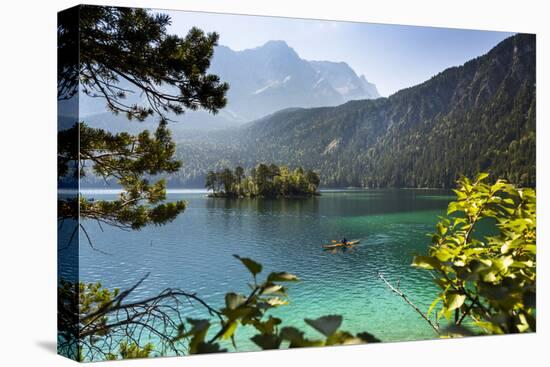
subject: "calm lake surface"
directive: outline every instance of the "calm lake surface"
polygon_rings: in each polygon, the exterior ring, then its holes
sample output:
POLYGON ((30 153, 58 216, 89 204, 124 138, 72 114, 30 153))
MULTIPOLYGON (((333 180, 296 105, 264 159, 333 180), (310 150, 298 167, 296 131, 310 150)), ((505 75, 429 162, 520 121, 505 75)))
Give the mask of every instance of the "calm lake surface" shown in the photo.
MULTIPOLYGON (((155 294, 169 287, 195 292, 212 305, 222 306, 225 293, 229 291, 248 292, 249 273, 232 254, 249 257, 263 264, 265 276, 269 271, 287 271, 300 276, 301 282, 289 284, 290 304, 275 311, 275 315, 282 317, 286 325, 295 325, 305 330, 310 328, 303 322, 303 317, 312 318, 330 314, 341 314, 344 318, 342 329, 354 332, 367 331, 385 341, 413 340, 435 338, 433 331, 400 297, 390 291, 376 275, 380 270, 393 284, 400 280, 400 287, 422 310, 427 310, 437 291, 428 272, 410 267, 413 254, 425 254, 430 241, 426 234, 433 231, 438 215, 443 215, 451 197, 448 191, 430 190, 398 190, 330 191, 317 198, 272 200, 207 198, 204 191, 181 190, 169 192, 169 200, 184 199, 188 204, 186 211, 170 224, 159 227, 148 227, 140 231, 128 232, 104 226, 102 230, 94 221, 84 223, 96 247, 111 254, 94 251, 80 235, 80 280, 86 282, 101 281, 104 286, 124 289, 133 285, 146 274, 151 274, 134 294, 136 298, 155 294), (355 250, 333 254, 323 251, 321 245, 344 236, 348 239, 360 239, 361 243, 355 250)), ((255 349, 249 339, 252 333, 245 328, 236 333, 239 350, 255 349)), ((116 198, 116 192, 86 191, 84 195, 98 199, 116 198)), ((207 317, 203 310, 190 308, 186 316, 207 317)))

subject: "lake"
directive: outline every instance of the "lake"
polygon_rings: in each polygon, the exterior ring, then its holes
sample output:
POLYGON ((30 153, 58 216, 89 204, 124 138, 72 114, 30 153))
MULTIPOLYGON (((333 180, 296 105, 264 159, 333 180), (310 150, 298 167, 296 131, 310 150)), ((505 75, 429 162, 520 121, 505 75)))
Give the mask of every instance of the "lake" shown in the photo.
MULTIPOLYGON (((443 215, 452 197, 447 190, 343 190, 323 192, 321 197, 305 199, 238 199, 206 198, 204 192, 193 190, 170 191, 169 200, 185 199, 189 206, 175 221, 160 227, 151 226, 139 231, 128 232, 105 226, 101 229, 94 221, 83 222, 96 247, 109 255, 93 250, 81 235, 79 263, 80 279, 85 282, 101 281, 105 287, 125 289, 133 285, 146 274, 151 274, 135 292, 134 298, 153 295, 169 287, 194 292, 213 305, 222 307, 225 293, 229 291, 247 292, 250 275, 233 254, 251 258, 263 264, 265 276, 269 271, 286 271, 298 275, 302 281, 289 284, 290 304, 275 311, 275 315, 283 318, 285 324, 311 330, 302 319, 340 313, 345 318, 341 329, 353 332, 368 331, 384 341, 397 341, 436 338, 430 326, 398 296, 390 291, 378 277, 378 271, 393 283, 400 282, 400 289, 425 311, 438 293, 429 273, 409 266, 413 255, 426 253, 430 240, 426 234, 433 231, 439 215, 443 215), (321 245, 345 236, 348 240, 358 239, 362 242, 354 250, 332 254, 322 250, 321 245)), ((245 328, 236 333, 239 350, 256 349, 248 339, 253 334, 245 328)), ((113 199, 117 192, 85 191, 85 195, 97 199, 113 199)), ((186 315, 196 317, 208 316, 200 309, 189 309, 186 315)), ((315 337, 315 330, 307 334, 315 337)))

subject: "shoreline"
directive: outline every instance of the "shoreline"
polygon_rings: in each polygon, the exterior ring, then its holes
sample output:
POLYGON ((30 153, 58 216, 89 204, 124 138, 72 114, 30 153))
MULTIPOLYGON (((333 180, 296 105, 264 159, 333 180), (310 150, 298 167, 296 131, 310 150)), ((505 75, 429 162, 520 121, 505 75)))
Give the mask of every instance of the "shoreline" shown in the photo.
MULTIPOLYGON (((326 187, 319 189, 319 195, 311 195, 314 196, 319 196, 324 192, 353 191, 367 191, 390 190, 453 190, 450 188, 428 187, 381 187, 377 188, 359 187, 326 187)), ((96 187, 87 187, 83 188, 58 188, 57 193, 74 193, 78 192, 85 193, 97 192, 112 193, 119 193, 123 191, 122 188, 96 187)), ((187 193, 209 193, 209 190, 202 188, 166 188, 167 193, 178 193, 182 192, 187 193)), ((221 198, 226 196, 217 196, 221 198)), ((284 196, 288 198, 293 196, 284 196)))
POLYGON ((305 199, 318 197, 322 196, 320 192, 309 195, 278 195, 274 196, 254 195, 253 196, 249 195, 235 195, 215 194, 211 193, 206 195, 206 197, 211 198, 237 199, 257 199, 255 198, 262 199, 305 199))

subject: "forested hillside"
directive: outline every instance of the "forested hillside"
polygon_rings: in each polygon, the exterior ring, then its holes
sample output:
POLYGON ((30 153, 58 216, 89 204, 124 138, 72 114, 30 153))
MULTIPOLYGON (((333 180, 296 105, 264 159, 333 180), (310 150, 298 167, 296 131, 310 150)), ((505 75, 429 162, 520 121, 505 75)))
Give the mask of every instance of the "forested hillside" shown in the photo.
POLYGON ((206 172, 239 165, 247 169, 264 162, 316 170, 320 173, 322 186, 342 187, 351 186, 378 187, 451 187, 460 175, 472 176, 481 171, 489 171, 496 177, 505 178, 521 186, 535 186, 535 35, 518 34, 503 41, 486 54, 457 67, 447 69, 422 84, 398 92, 387 98, 353 101, 334 107, 283 110, 238 128, 178 138, 178 155, 183 161, 182 171, 169 182, 174 186, 203 186, 206 172))
MULTIPOLYGON (((521 185, 535 186, 535 35, 520 34, 504 40, 487 54, 472 60, 461 66, 445 70, 424 83, 401 91, 389 97, 372 100, 352 101, 337 107, 286 110, 279 112, 241 128, 232 134, 228 132, 209 138, 216 151, 210 151, 203 144, 201 153, 191 141, 179 145, 185 163, 192 156, 204 165, 216 168, 226 162, 250 167, 261 161, 300 166, 320 170, 323 186, 403 187, 451 187, 460 174, 471 176, 480 171, 486 171, 521 185)), ((186 166, 191 170, 194 164, 186 166)))

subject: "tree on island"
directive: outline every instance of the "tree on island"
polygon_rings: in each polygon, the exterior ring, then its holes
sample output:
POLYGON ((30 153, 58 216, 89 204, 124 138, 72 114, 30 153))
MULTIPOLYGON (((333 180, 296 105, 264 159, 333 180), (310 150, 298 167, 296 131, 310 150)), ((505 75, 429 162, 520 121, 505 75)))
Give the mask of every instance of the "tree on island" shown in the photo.
POLYGON ((212 192, 211 196, 216 197, 278 197, 311 196, 319 195, 318 188, 320 182, 320 178, 318 174, 312 170, 304 171, 301 167, 291 170, 285 166, 280 167, 274 164, 267 165, 262 163, 250 170, 250 176, 245 176, 245 172, 243 168, 239 166, 233 171, 228 168, 225 168, 219 172, 209 171, 206 176, 206 182, 205 187, 212 192))
POLYGON ((235 169, 235 176, 236 182, 237 184, 241 184, 242 181, 245 177, 245 170, 241 166, 237 166, 235 169))

